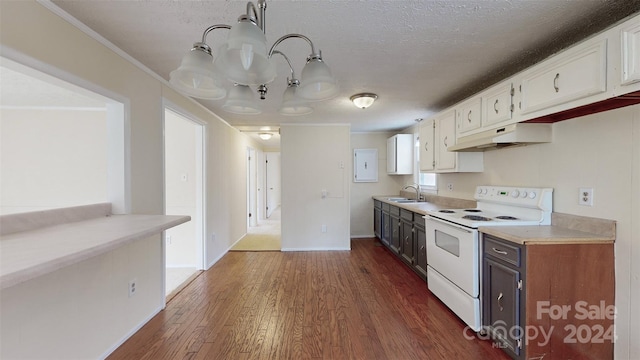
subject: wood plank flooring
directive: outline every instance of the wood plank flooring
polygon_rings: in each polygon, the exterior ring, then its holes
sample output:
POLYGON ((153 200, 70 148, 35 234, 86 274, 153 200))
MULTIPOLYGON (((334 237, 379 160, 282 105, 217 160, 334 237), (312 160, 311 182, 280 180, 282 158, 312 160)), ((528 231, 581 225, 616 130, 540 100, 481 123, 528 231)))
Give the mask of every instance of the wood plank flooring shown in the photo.
POLYGON ((209 270, 204 272, 169 302, 166 308, 113 353, 108 359, 509 359, 504 353, 485 340, 468 340, 462 335, 466 325, 429 292, 424 282, 374 239, 352 240, 352 251, 326 252, 229 252, 209 270))

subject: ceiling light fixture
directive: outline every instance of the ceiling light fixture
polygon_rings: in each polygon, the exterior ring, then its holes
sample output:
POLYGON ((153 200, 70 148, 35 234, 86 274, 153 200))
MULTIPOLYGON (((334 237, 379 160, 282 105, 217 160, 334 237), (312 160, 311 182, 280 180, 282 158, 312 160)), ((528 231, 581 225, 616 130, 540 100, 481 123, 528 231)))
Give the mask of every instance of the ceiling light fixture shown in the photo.
MULTIPOLYGON (((257 86, 261 100, 266 98, 267 84, 273 81, 277 75, 272 55, 278 53, 285 57, 290 67, 292 77, 284 94, 280 113, 287 115, 297 115, 308 114, 313 109, 307 105, 305 101, 321 101, 334 97, 338 91, 337 83, 330 70, 322 58, 321 51, 317 50, 309 38, 300 34, 288 34, 281 37, 268 49, 266 41, 265 26, 266 0, 257 0, 257 7, 251 2, 247 3, 246 14, 241 15, 234 27, 222 24, 209 26, 203 33, 201 41, 194 43, 190 52, 184 56, 179 67, 170 73, 170 82, 176 89, 189 96, 204 99, 221 99, 225 97, 224 78, 236 85, 229 93, 229 101, 234 93, 240 92, 239 86, 257 86), (311 46, 311 54, 307 57, 300 81, 295 78, 293 68, 288 58, 276 48, 281 42, 291 38, 304 39, 311 46), (215 29, 230 29, 227 40, 220 48, 215 60, 211 48, 206 42, 207 35, 215 29)), ((222 106, 225 110, 245 114, 259 114, 256 110, 257 106, 245 106, 250 101, 246 97, 243 106, 222 106)), ((248 90, 242 87, 242 93, 248 90)))
POLYGON ((350 99, 354 104, 356 106, 363 109, 370 107, 378 97, 376 94, 370 93, 360 93, 354 95, 350 97, 350 99))
POLYGON ((273 134, 269 133, 260 133, 258 134, 260 138, 264 140, 268 140, 272 138, 273 134))

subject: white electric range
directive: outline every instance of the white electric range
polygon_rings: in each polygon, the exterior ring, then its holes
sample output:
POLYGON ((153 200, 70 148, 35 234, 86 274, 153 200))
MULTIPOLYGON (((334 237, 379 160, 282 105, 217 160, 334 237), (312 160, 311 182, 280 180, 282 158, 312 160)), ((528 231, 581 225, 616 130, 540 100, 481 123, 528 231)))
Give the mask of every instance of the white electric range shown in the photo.
POLYGON ((486 226, 549 225, 551 221, 553 189, 498 186, 478 186, 474 197, 477 201, 477 207, 472 209, 455 209, 427 211, 426 221, 427 243, 427 279, 429 289, 468 325, 475 331, 479 331, 481 327, 480 300, 480 249, 478 227, 486 226))

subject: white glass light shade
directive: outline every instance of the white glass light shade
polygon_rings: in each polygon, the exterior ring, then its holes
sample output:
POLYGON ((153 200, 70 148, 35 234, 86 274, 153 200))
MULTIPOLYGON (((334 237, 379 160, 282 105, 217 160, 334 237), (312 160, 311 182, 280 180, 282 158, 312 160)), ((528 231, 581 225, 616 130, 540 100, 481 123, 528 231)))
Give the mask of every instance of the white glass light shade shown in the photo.
POLYGON ((297 84, 288 86, 283 95, 283 101, 281 106, 278 112, 283 115, 292 116, 303 115, 311 113, 313 110, 305 100, 300 98, 296 96, 296 92, 298 88, 297 84))
POLYGON ((338 90, 337 82, 333 77, 329 68, 321 59, 311 59, 305 66, 302 71, 300 82, 301 82, 299 89, 297 91, 298 96, 308 100, 317 101, 325 100, 333 97, 337 94, 338 90))
POLYGON ((270 133, 260 133, 258 134, 260 138, 264 140, 268 140, 272 138, 273 135, 270 133))
POLYGON ((248 20, 240 20, 237 24, 232 27, 229 33, 226 44, 220 47, 219 53, 215 61, 216 68, 222 73, 232 82, 245 85, 255 85, 266 84, 274 80, 277 74, 275 66, 267 55, 267 48, 265 35, 258 26, 248 20))
POLYGON ((249 86, 236 84, 229 92, 227 100, 223 106, 224 110, 232 113, 250 115, 260 114, 261 110, 257 102, 255 95, 249 86))
POLYGON ((205 99, 222 99, 226 94, 226 90, 221 87, 221 82, 214 72, 213 59, 211 55, 199 49, 193 49, 184 56, 179 67, 170 73, 170 82, 175 88, 188 96, 205 99))
POLYGON ((363 93, 354 95, 350 98, 352 102, 353 102, 355 106, 363 109, 367 108, 372 105, 377 98, 378 97, 376 94, 368 93, 363 93))

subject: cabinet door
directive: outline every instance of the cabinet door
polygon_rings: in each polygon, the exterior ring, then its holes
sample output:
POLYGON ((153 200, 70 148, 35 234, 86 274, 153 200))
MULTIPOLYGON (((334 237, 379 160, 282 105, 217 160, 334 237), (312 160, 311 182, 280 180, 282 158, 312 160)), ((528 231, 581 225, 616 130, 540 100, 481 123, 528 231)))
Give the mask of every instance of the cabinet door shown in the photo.
POLYGON ((522 95, 521 112, 524 114, 547 108, 606 91, 606 38, 599 42, 590 46, 558 56, 552 62, 542 65, 522 78, 522 95))
POLYGON ((397 139, 397 138, 398 137, 394 136, 387 139, 387 173, 395 173, 397 169, 396 161, 397 139))
POLYGON ((453 146, 455 143, 455 111, 446 112, 442 117, 436 119, 436 130, 438 141, 436 152, 436 170, 445 170, 454 169, 456 165, 456 153, 447 151, 449 146, 453 146))
POLYGON ((621 67, 622 71, 621 78, 621 85, 628 85, 640 81, 640 24, 631 24, 622 29, 621 30, 621 44, 622 50, 621 67))
POLYGON ((354 149, 354 182, 378 182, 378 149, 354 149))
POLYGON ((524 334, 520 334, 514 329, 522 329, 520 309, 520 291, 518 285, 520 281, 520 272, 485 257, 483 271, 483 323, 488 327, 492 338, 500 343, 504 350, 513 357, 519 357, 522 351, 523 340, 522 338, 524 334))
POLYGON ((390 214, 387 212, 382 211, 382 221, 381 225, 382 229, 382 235, 381 239, 384 244, 388 246, 390 246, 391 231, 390 232, 391 228, 390 214))
POLYGON ((416 271, 421 277, 421 278, 426 279, 427 260, 426 255, 426 233, 424 227, 414 225, 415 256, 415 260, 414 267, 416 271))
POLYGON ((374 232, 375 236, 382 240, 382 212, 380 208, 374 207, 374 232))
POLYGON ((413 265, 414 259, 414 235, 413 226, 412 222, 402 221, 402 229, 401 238, 402 236, 401 251, 402 259, 405 263, 409 265, 413 265))
POLYGON ((496 87, 493 91, 488 92, 483 98, 484 104, 484 109, 483 126, 487 126, 509 120, 512 118, 513 110, 513 100, 514 90, 511 83, 510 83, 496 87))
POLYGON ((390 216, 390 220, 389 229, 390 233, 389 244, 390 249, 397 254, 401 253, 400 252, 401 240, 401 223, 399 217, 395 216, 390 216))
POLYGON ((460 105, 457 110, 458 124, 457 122, 458 130, 458 134, 463 134, 469 131, 474 130, 480 128, 482 119, 482 104, 481 97, 477 97, 460 105))
POLYGON ((434 170, 435 160, 434 123, 434 119, 430 119, 425 121, 421 124, 419 137, 420 141, 420 167, 421 171, 429 171, 434 170))

